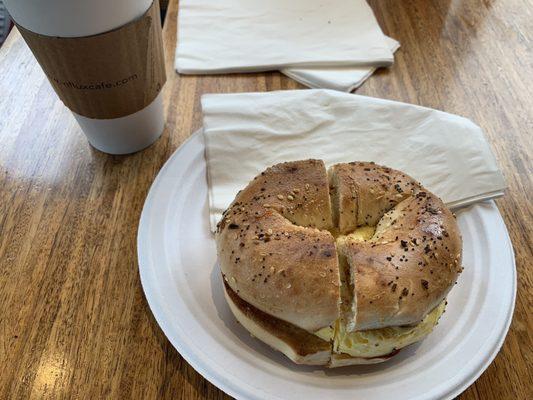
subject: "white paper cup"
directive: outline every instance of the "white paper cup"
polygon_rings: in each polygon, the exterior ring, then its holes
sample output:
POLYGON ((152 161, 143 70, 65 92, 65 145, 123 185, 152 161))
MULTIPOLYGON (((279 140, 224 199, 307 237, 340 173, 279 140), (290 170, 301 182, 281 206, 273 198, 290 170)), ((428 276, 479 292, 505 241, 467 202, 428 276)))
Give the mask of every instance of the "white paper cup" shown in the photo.
MULTIPOLYGON (((143 15, 152 4, 152 0, 8 0, 3 0, 14 21, 23 28, 42 35, 64 37, 80 37, 99 34, 117 28, 143 15)), ((154 100, 143 109, 127 116, 110 119, 97 119, 89 118, 73 113, 91 145, 101 151, 112 154, 126 154, 138 151, 147 147, 157 140, 163 132, 164 122, 162 99, 161 91, 154 100)))

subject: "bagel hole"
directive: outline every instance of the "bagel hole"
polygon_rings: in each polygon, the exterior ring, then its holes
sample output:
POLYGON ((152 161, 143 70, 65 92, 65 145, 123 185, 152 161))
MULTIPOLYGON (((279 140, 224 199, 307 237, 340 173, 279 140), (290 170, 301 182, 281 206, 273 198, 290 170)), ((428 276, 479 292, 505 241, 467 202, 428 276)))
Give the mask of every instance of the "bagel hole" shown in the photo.
POLYGON ((409 204, 412 200, 412 196, 409 196, 397 204, 391 209, 386 212, 379 220, 376 225, 375 230, 374 237, 379 238, 396 224, 398 220, 400 220, 404 214, 404 210, 409 204))

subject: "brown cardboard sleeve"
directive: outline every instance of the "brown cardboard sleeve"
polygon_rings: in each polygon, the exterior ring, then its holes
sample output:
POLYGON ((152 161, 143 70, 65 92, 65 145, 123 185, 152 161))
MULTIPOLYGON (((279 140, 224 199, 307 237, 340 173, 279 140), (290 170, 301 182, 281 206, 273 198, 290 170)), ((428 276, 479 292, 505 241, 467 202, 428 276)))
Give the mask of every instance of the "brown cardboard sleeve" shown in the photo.
POLYGON ((113 30, 92 36, 68 38, 40 35, 17 25, 23 37, 35 56, 58 95, 67 107, 76 113, 86 117, 98 119, 110 119, 129 115, 142 109, 152 102, 160 91, 166 79, 158 0, 154 0, 151 6, 141 17, 113 30))

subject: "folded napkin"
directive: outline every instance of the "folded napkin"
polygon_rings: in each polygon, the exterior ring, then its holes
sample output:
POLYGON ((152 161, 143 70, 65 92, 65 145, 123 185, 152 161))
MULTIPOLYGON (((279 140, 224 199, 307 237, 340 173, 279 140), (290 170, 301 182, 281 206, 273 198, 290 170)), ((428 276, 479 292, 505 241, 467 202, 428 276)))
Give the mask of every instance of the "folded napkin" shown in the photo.
POLYGON ((202 96, 202 104, 208 175, 211 228, 214 229, 223 212, 242 188, 257 174, 270 165, 283 161, 313 158, 323 159, 328 166, 338 162, 371 161, 404 171, 442 198, 451 208, 501 196, 505 188, 505 182, 481 129, 469 120, 460 116, 409 104, 327 90, 316 89, 259 93, 219 94, 202 96))
POLYGON ((365 0, 220 0, 181 0, 178 18, 178 35, 175 66, 179 73, 192 74, 277 70, 287 67, 387 66, 393 62, 393 55, 370 8, 365 0))
MULTIPOLYGON (((377 67, 373 66, 362 66, 360 67, 351 67, 307 68, 288 68, 280 70, 282 73, 306 86, 313 88, 319 88, 332 89, 341 91, 350 92, 358 88, 369 77, 373 74, 377 67)), ((387 44, 393 53, 400 47, 400 43, 390 37, 384 36, 387 44)))

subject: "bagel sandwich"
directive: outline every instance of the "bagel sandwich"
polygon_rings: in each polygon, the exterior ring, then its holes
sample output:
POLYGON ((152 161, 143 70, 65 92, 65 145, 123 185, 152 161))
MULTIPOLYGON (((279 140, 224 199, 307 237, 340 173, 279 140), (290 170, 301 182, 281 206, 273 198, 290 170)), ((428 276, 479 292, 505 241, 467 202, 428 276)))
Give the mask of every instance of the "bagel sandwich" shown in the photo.
POLYGON ((403 348, 424 338, 432 331, 445 309, 447 295, 461 271, 462 242, 455 217, 440 199, 405 173, 369 162, 338 163, 327 170, 322 160, 303 160, 276 164, 258 175, 242 190, 224 213, 215 235, 226 300, 236 319, 254 336, 299 364, 339 367, 347 365, 380 363, 393 357, 403 348))

